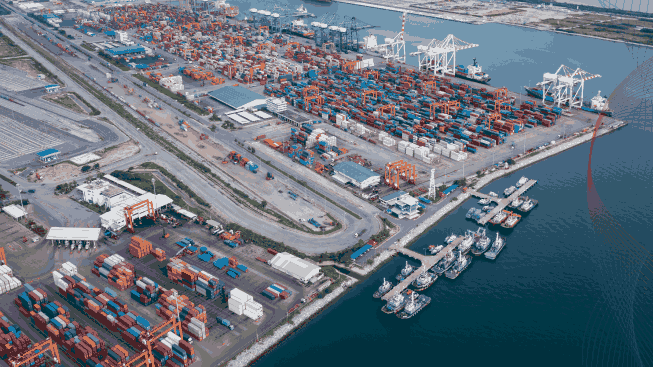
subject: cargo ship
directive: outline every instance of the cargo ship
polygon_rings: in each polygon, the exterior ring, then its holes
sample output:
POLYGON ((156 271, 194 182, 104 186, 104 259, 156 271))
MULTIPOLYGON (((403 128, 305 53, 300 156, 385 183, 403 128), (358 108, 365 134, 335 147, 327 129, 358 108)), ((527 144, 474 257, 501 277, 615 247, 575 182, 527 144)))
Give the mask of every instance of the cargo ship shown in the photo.
POLYGON ((474 242, 473 232, 471 233, 470 233, 469 229, 465 235, 465 237, 462 241, 458 246, 458 249, 463 255, 468 253, 470 250, 474 242))
POLYGON ((423 273, 419 275, 419 276, 412 284, 416 289, 418 291, 422 291, 426 289, 432 285, 438 277, 437 275, 428 271, 427 271, 423 273))
POLYGON ((431 255, 435 255, 441 251, 443 248, 444 250, 444 246, 442 245, 434 246, 436 245, 431 245, 429 246, 429 250, 431 254, 431 255))
POLYGON ((382 309, 382 312, 389 314, 396 313, 402 310, 408 300, 408 296, 413 292, 410 290, 404 290, 404 291, 392 297, 382 309))
POLYGON ((450 268, 453 264, 456 258, 453 253, 452 251, 449 251, 431 270, 435 272, 438 276, 442 274, 450 268))
POLYGON ((221 13, 225 15, 226 17, 233 18, 239 15, 239 7, 237 6, 233 6, 227 3, 226 4, 226 0, 219 0, 217 4, 217 6, 221 13))
MULTIPOLYGON (((542 100, 542 89, 540 86, 532 87, 528 87, 524 86, 524 88, 529 96, 531 96, 537 98, 538 100, 542 100)), ((553 97, 549 94, 548 96, 547 94, 545 101, 552 102, 554 102, 553 97)))
POLYGON ((472 259, 470 255, 463 255, 459 253, 458 257, 455 263, 450 269, 446 271, 445 276, 450 279, 456 279, 470 264, 472 259))
POLYGON ((423 295, 418 295, 415 293, 413 293, 408 303, 405 307, 403 311, 396 315, 401 319, 409 319, 415 315, 431 302, 431 298, 427 296, 423 295))
POLYGON ((385 280, 387 279, 383 278, 383 283, 379 288, 373 295, 374 298, 380 298, 384 295, 388 293, 392 288, 392 283, 385 280))
POLYGON ((501 224, 502 227, 508 229, 514 228, 514 227, 520 220, 521 219, 521 215, 513 213, 510 213, 509 217, 505 220, 505 222, 501 224))
POLYGON ((491 239, 487 236, 484 228, 479 228, 475 236, 476 240, 474 244, 471 249, 472 254, 477 256, 483 254, 489 248, 492 243, 491 239))
POLYGON ((455 76, 459 78, 468 80, 473 81, 478 83, 487 84, 490 82, 491 78, 488 74, 482 71, 482 66, 478 65, 474 57, 472 65, 468 65, 466 69, 463 65, 457 65, 455 72, 455 76))
POLYGON ((291 22, 291 26, 289 30, 284 30, 284 32, 305 38, 309 39, 313 39, 315 35, 314 31, 309 28, 307 24, 305 24, 303 19, 296 19, 291 22))
POLYGON ((502 223, 507 219, 510 212, 508 212, 504 210, 503 210, 488 221, 491 222, 489 223, 496 225, 498 225, 502 223))
POLYGON ((415 271, 415 268, 407 263, 406 261, 406 265, 405 268, 401 270, 401 273, 397 275, 396 279, 399 281, 402 281, 415 271))
POLYGON ((492 246, 484 255, 487 259, 494 260, 505 246, 506 244, 506 238, 502 237, 497 233, 496 238, 493 245, 492 246))
POLYGON ((605 115, 612 118, 613 111, 608 108, 608 102, 607 98, 600 96, 600 89, 597 95, 589 101, 584 101, 581 107, 582 110, 586 111, 605 115))

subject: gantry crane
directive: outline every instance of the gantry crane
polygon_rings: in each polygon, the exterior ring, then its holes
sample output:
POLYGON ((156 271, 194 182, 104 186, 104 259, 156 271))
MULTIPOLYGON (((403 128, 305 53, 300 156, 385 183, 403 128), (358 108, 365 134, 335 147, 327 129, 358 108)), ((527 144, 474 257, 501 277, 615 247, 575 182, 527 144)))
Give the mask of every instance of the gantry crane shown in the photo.
MULTIPOLYGON (((140 209, 146 208, 147 212, 147 216, 154 218, 156 215, 154 206, 152 201, 146 199, 138 203, 131 206, 124 207, 124 212, 126 223, 126 227, 129 232, 135 233, 134 228, 133 222, 134 212, 140 209)), ((142 211, 138 211, 137 215, 142 214, 142 211)), ((140 215, 138 218, 142 217, 144 215, 140 215)))
POLYGON ((404 12, 402 16, 402 25, 401 32, 392 38, 385 38, 385 43, 377 45, 374 49, 379 51, 383 53, 383 58, 388 62, 393 62, 406 63, 406 52, 404 34, 405 36, 405 30, 406 12, 404 12))
MULTIPOLYGON (((362 22, 355 17, 344 16, 343 26, 336 30, 331 31, 331 36, 340 35, 340 51, 345 52, 350 51, 359 52, 360 48, 359 34, 358 32, 362 30, 378 27, 362 22), (344 39, 342 38, 344 34, 344 39)), ((335 43, 335 39, 331 41, 335 43)))
POLYGON ((453 34, 449 34, 443 41, 433 39, 427 46, 421 45, 418 46, 418 51, 410 54, 412 56, 418 56, 419 69, 427 72, 432 69, 435 75, 439 72, 446 75, 455 75, 456 57, 456 53, 461 50, 467 49, 480 46, 477 44, 472 44, 456 38, 453 34))
POLYGON ((33 345, 33 347, 31 348, 21 356, 10 358, 7 360, 9 366, 16 367, 24 367, 31 366, 34 362, 35 359, 39 359, 44 353, 49 352, 52 354, 52 358, 55 364, 57 364, 61 361, 57 345, 49 337, 44 340, 33 345))
POLYGON ((371 95, 375 98, 379 98, 377 97, 381 94, 379 91, 375 90, 363 90, 365 91, 361 92, 362 104, 365 104, 367 100, 367 96, 370 95, 371 95))
POLYGON ((558 69, 555 74, 545 73, 543 77, 543 82, 537 84, 542 87, 542 99, 544 104, 547 96, 552 96, 554 104, 559 107, 563 105, 571 107, 580 108, 583 106, 583 102, 584 82, 601 76, 597 74, 591 74, 579 68, 574 70, 562 64, 558 69))
POLYGON ((389 104, 382 106, 376 108, 376 112, 380 113, 378 114, 384 113, 388 113, 393 115, 394 117, 395 113, 395 105, 389 104))
POLYGON ((397 161, 386 164, 385 170, 384 181, 386 185, 396 190, 400 189, 399 184, 399 177, 406 181, 410 183, 415 184, 417 176, 416 177, 415 165, 412 165, 402 160, 397 161))

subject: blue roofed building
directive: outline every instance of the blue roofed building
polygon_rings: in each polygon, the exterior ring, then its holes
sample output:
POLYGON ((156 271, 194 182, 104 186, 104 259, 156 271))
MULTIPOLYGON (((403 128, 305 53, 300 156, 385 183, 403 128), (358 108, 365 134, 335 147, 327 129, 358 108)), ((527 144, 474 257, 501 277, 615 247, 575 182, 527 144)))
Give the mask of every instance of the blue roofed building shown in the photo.
POLYGON ((266 106, 266 97, 241 86, 226 86, 208 93, 209 96, 217 101, 226 105, 231 108, 238 110, 239 109, 243 109, 260 108, 266 106))
POLYGON ((134 45, 130 46, 123 46, 107 49, 106 52, 113 57, 120 57, 130 55, 135 55, 144 54, 146 51, 144 47, 140 45, 134 45))
POLYGON ((361 189, 380 184, 381 176, 377 173, 354 162, 343 162, 338 164, 334 168, 334 179, 344 184, 349 183, 361 189))
POLYGON ((394 206, 397 202, 398 201, 405 197, 410 195, 408 193, 404 191, 399 190, 391 193, 381 198, 380 197, 380 202, 385 205, 389 207, 394 206))
POLYGON ((457 188, 458 188, 458 185, 454 184, 449 187, 442 192, 443 196, 447 196, 448 195, 452 192, 457 188))
POLYGON ((46 85, 44 88, 47 94, 48 93, 55 93, 59 91, 60 87, 59 85, 53 84, 51 85, 46 85))
POLYGON ((43 151, 36 153, 39 158, 40 161, 45 163, 53 161, 58 159, 60 153, 61 152, 55 149, 48 149, 43 151))

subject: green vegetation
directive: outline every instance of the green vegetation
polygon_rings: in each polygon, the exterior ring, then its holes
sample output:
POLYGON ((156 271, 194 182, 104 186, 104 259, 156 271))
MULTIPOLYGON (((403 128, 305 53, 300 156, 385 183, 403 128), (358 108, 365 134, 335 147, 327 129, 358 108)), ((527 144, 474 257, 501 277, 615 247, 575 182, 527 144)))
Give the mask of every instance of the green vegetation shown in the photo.
POLYGON ((43 74, 52 79, 57 81, 62 87, 65 86, 65 82, 64 84, 58 77, 52 73, 40 63, 32 58, 33 65, 36 70, 42 74, 43 74))
POLYGON ((262 159, 259 155, 254 155, 260 160, 289 178, 296 182, 300 184, 314 193, 325 199, 331 203, 352 216, 357 219, 362 219, 360 216, 348 209, 340 205, 325 195, 309 186, 305 181, 298 180, 293 176, 280 169, 274 165, 269 161, 262 159))
POLYGON ((91 45, 86 43, 82 43, 81 47, 82 47, 89 51, 93 51, 94 52, 95 50, 91 45))
POLYGON ((71 94, 74 94, 76 98, 77 98, 82 102, 88 107, 92 110, 91 111, 90 115, 93 116, 99 115, 101 112, 98 110, 96 108, 83 98, 77 93, 75 92, 71 92, 71 94))
POLYGON ((190 110, 191 110, 200 115, 208 115, 209 112, 201 108, 193 103, 189 101, 184 97, 172 92, 169 90, 154 82, 148 78, 142 75, 136 74, 134 77, 146 83, 153 88, 178 102, 183 105, 190 110))
POLYGON ((454 184, 458 185, 459 187, 463 187, 467 186, 467 182, 466 178, 462 178, 454 181, 454 184))
POLYGON ((76 181, 73 181, 69 183, 60 184, 55 187, 55 195, 63 194, 67 194, 73 191, 78 185, 76 181))
POLYGON ((98 204, 92 204, 87 202, 83 200, 78 200, 76 202, 95 212, 99 214, 103 214, 109 211, 110 210, 103 206, 99 206, 98 204))
POLYGON ((221 126, 223 129, 236 130, 236 128, 232 121, 225 121, 221 126))
POLYGON ((129 67, 125 66, 114 59, 114 58, 107 54, 102 51, 99 51, 98 54, 101 57, 118 68, 123 71, 129 71, 130 69, 129 67))
POLYGON ((14 186, 16 186, 16 182, 15 182, 9 178, 5 176, 0 174, 0 179, 1 179, 9 183, 14 186))
POLYGON ((8 37, 4 35, 0 35, 0 57, 14 57, 28 54, 24 50, 17 45, 13 43, 13 41, 8 37))
POLYGON ((50 98, 46 98, 50 101, 56 103, 65 107, 75 112, 84 114, 85 112, 70 96, 66 95, 60 95, 62 96, 57 96, 50 98))
POLYGON ((210 130, 213 132, 215 132, 215 131, 217 128, 215 124, 213 124, 210 126, 210 130))
MULTIPOLYGON (((215 114, 214 114, 208 119, 211 121, 221 121, 221 118, 219 117, 215 114)), ((215 126, 214 124, 213 126, 215 126)))
POLYGON ((384 224, 386 227, 391 229, 395 228, 395 224, 394 224, 388 219, 384 217, 382 220, 384 224))
POLYGON ((225 227, 226 232, 232 230, 235 232, 240 231, 241 238, 247 243, 251 243, 265 249, 270 248, 279 252, 287 252, 301 258, 307 258, 308 256, 301 252, 291 247, 287 246, 282 242, 278 242, 252 231, 235 223, 228 223, 225 227))
POLYGON ((506 161, 510 166, 511 164, 511 166, 515 164, 515 161, 511 158, 510 158, 506 161))

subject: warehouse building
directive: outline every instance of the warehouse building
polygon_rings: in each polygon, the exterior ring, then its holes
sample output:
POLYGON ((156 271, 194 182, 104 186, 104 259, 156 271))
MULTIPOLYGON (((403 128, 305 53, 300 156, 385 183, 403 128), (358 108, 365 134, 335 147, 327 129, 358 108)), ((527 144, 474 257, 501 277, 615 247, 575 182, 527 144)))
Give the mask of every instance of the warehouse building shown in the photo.
POLYGON ((269 262, 269 263, 273 268, 283 272, 295 278, 303 283, 307 283, 320 272, 320 267, 305 260, 299 258, 289 253, 283 252, 275 255, 269 262))
MULTIPOLYGON (((117 231, 126 226, 125 213, 124 207, 132 206, 146 200, 151 201, 155 211, 163 210, 169 206, 174 201, 167 196, 159 194, 155 195, 151 193, 147 193, 137 197, 130 198, 116 205, 108 212, 101 215, 100 218, 102 227, 110 230, 117 231)), ((146 207, 143 207, 132 213, 132 218, 135 220, 147 216, 148 212, 146 207)))
POLYGON ((349 183, 361 189, 380 184, 381 176, 377 173, 354 162, 343 162, 338 164, 334 168, 334 179, 344 184, 349 183))
POLYGON ((219 102, 224 104, 233 109, 237 110, 241 109, 244 110, 248 109, 261 108, 266 106, 266 97, 241 86, 226 86, 208 93, 209 96, 219 102))
POLYGON ((131 46, 124 46, 112 48, 107 49, 106 52, 113 57, 119 57, 146 54, 146 48, 140 45, 133 45, 131 46))

